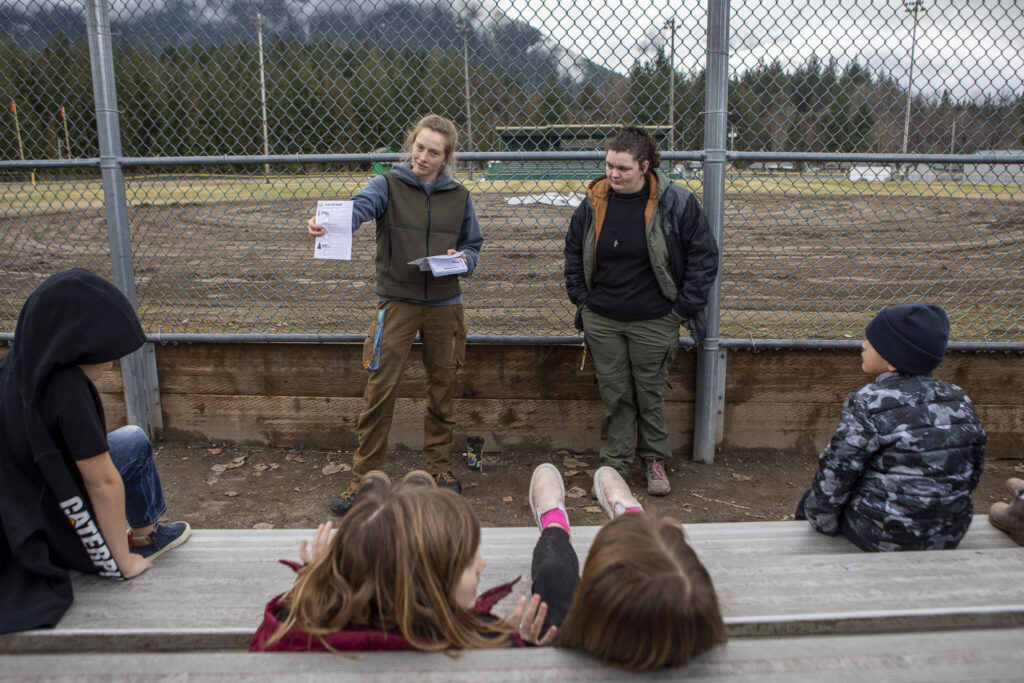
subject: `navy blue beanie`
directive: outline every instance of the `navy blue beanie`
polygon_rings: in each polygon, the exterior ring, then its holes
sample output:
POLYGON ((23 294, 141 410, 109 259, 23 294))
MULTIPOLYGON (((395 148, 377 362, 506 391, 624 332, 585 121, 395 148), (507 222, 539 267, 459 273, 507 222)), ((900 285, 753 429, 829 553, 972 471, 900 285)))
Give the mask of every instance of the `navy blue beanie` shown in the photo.
POLYGON ((949 322, 944 309, 938 306, 926 304, 904 304, 885 308, 870 321, 865 332, 867 339, 883 359, 898 370, 910 374, 928 374, 941 363, 945 354, 949 332, 949 322))

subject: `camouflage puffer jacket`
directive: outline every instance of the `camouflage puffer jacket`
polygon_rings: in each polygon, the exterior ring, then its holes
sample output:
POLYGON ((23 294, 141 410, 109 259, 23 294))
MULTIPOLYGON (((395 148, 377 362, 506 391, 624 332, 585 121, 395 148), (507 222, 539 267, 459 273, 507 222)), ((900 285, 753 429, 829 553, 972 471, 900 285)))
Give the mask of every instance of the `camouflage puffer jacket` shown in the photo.
POLYGON ((828 535, 840 534, 840 518, 849 531, 862 540, 864 549, 885 551, 954 548, 966 532, 974 512, 970 493, 976 486, 983 472, 986 435, 970 400, 960 387, 922 375, 911 375, 894 372, 881 374, 876 381, 850 394, 844 403, 839 425, 828 447, 819 455, 819 468, 804 507, 812 527, 828 535))

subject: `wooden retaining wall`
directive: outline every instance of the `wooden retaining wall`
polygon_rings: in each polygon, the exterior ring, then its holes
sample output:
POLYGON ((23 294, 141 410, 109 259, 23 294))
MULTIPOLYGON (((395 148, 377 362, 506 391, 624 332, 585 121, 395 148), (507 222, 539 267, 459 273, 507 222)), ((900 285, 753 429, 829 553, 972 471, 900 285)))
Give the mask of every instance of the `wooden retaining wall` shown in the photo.
MULTIPOLYGON (((361 406, 365 379, 359 344, 172 344, 156 347, 166 440, 211 440, 299 447, 352 449, 355 445, 353 428, 361 406)), ((581 373, 579 346, 471 345, 456 388, 457 438, 481 433, 494 448, 596 450, 603 411, 590 359, 581 373)), ((852 351, 733 351, 728 353, 724 435, 725 448, 772 448, 804 455, 819 453, 835 428, 844 396, 870 379, 860 371, 859 353, 852 351)), ((989 458, 1021 457, 1024 452, 1024 358, 1020 354, 950 353, 935 375, 963 386, 975 403, 989 436, 989 458)), ((680 351, 672 368, 666 396, 674 450, 688 458, 692 440, 696 353, 680 351)), ((425 375, 415 346, 399 390, 391 442, 417 449, 421 443, 425 375)), ((111 426, 123 423, 125 415, 117 372, 105 376, 100 385, 111 426)))

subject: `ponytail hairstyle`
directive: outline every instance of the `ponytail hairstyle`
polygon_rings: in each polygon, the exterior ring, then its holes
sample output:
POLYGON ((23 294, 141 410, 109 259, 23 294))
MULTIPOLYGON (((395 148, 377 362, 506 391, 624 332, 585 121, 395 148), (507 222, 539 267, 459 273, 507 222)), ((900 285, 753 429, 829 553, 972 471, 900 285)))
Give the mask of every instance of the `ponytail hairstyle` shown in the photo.
POLYGON ((628 152, 641 167, 645 161, 650 163, 644 176, 648 176, 661 165, 661 157, 656 142, 651 134, 642 127, 634 126, 624 126, 615 136, 606 142, 605 151, 628 152))
POLYGON ((445 139, 444 154, 444 165, 450 167, 454 165, 456 159, 455 152, 458 142, 458 131, 454 123, 450 120, 435 114, 430 114, 420 119, 413 128, 408 130, 404 148, 404 154, 411 159, 412 148, 416 138, 422 130, 429 129, 442 135, 445 139))
POLYGON ((580 582, 557 642, 558 647, 581 651, 622 668, 641 671, 684 665, 694 657, 727 640, 727 633, 710 576, 686 540, 682 527, 672 520, 643 514, 629 513, 616 518, 602 528, 590 549, 580 582))
POLYGON ((502 622, 485 622, 456 604, 455 591, 464 570, 473 562, 480 543, 480 524, 466 500, 452 491, 412 484, 399 484, 394 487, 378 487, 362 493, 354 506, 343 518, 326 551, 302 572, 278 603, 288 614, 268 642, 277 642, 293 626, 319 637, 347 629, 370 629, 401 633, 416 649, 432 651, 455 649, 508 647, 510 631, 502 622))

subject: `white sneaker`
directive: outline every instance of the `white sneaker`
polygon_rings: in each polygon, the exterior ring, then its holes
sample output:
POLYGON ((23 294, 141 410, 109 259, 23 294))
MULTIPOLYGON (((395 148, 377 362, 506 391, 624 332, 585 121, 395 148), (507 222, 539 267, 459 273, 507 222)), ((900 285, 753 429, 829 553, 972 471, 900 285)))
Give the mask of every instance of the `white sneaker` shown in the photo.
POLYGON ((627 484, 617 470, 608 466, 602 466, 595 472, 592 493, 610 520, 622 514, 627 508, 642 507, 632 494, 627 484))
POLYGON ((564 499, 565 495, 564 483, 558 469, 550 463, 543 463, 535 468, 531 478, 529 493, 529 504, 539 528, 541 528, 541 515, 553 509, 560 509, 565 513, 564 499), (551 504, 551 498, 555 498, 554 505, 551 504), (537 499, 544 496, 543 502, 537 499))

